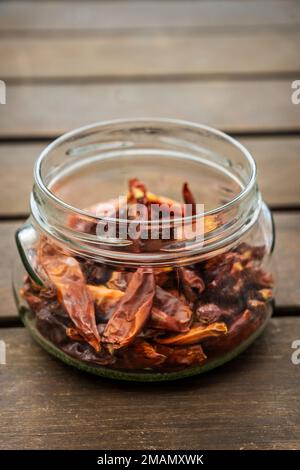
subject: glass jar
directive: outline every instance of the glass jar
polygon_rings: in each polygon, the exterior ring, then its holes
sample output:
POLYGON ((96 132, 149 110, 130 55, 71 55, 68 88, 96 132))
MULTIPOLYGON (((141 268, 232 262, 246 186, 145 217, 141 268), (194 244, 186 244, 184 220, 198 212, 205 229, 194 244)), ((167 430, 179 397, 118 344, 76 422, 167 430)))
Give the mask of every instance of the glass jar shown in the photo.
POLYGON ((43 151, 35 165, 35 180, 30 200, 31 217, 16 233, 16 242, 23 265, 17 264, 14 275, 14 292, 22 319, 36 340, 52 354, 69 364, 99 375, 128 380, 169 380, 201 373, 226 362, 241 352, 261 333, 272 313, 273 285, 271 270, 271 256, 274 246, 274 228, 270 211, 262 200, 256 181, 256 165, 249 152, 236 140, 214 129, 188 122, 166 119, 136 119, 106 122, 83 127, 58 138, 43 151), (151 212, 157 202, 172 213, 151 212), (145 214, 135 208, 141 202, 146 208, 145 214))

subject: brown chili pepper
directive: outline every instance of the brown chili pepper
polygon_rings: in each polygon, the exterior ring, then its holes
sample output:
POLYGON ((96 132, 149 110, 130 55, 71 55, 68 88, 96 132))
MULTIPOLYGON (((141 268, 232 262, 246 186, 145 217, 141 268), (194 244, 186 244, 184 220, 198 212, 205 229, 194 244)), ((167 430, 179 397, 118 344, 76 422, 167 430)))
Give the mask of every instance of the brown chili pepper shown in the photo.
POLYGON ((191 302, 196 302, 199 298, 200 294, 204 291, 205 285, 203 280, 194 270, 187 268, 183 267, 179 267, 177 271, 180 280, 183 288, 183 291, 187 299, 191 302))
POLYGON ((124 349, 121 356, 117 358, 118 362, 117 365, 122 368, 129 369, 137 369, 154 368, 161 364, 166 360, 166 356, 160 353, 149 343, 144 340, 140 339, 136 339, 133 344, 129 347, 124 349))
POLYGON ((94 301, 96 306, 105 317, 105 319, 110 318, 113 313, 119 304, 122 298, 124 297, 125 293, 119 290, 115 289, 110 289, 105 286, 101 285, 99 286, 87 285, 87 288, 92 297, 94 301))
POLYGON ((144 184, 140 182, 137 178, 133 178, 129 180, 129 191, 127 196, 127 200, 128 204, 142 204, 147 205, 148 201, 147 196, 147 190, 144 184))
MULTIPOLYGON (((269 313, 273 277, 260 266, 266 252, 264 246, 254 246, 244 243, 229 251, 206 261, 187 267, 139 268, 134 274, 126 269, 114 272, 111 268, 90 260, 76 259, 61 251, 43 236, 38 246, 38 267, 41 276, 50 281, 52 289, 35 286, 28 278, 21 293, 35 314, 37 327, 42 334, 67 353, 82 361, 122 368, 135 369, 174 370, 203 363, 206 359, 202 346, 210 358, 233 349, 257 330, 269 313), (101 337, 105 346, 98 352, 101 337)), ((155 219, 159 236, 157 240, 143 239, 143 235, 149 230, 149 225, 138 223, 141 228, 138 239, 132 239, 132 251, 158 251, 163 247, 169 248, 169 242, 160 237, 164 219, 169 219, 171 206, 175 218, 185 217, 184 204, 149 192, 143 183, 135 178, 130 181, 128 194, 124 198, 124 205, 117 200, 98 203, 85 210, 92 215, 77 216, 69 221, 70 228, 89 233, 96 233, 96 224, 93 215, 112 215, 112 209, 117 218, 136 220, 140 215, 134 211, 134 204, 145 204, 150 222, 155 219), (156 204, 164 204, 166 210, 152 210, 156 204)), ((196 216, 196 201, 187 183, 182 188, 184 203, 192 205, 192 213, 196 216)), ((204 234, 218 227, 221 221, 219 216, 204 216, 204 234)), ((176 232, 171 222, 171 240, 183 241, 184 232, 176 232)))
MULTIPOLYGON (((183 199, 185 204, 190 204, 192 207, 191 215, 194 216, 197 214, 197 209, 196 200, 194 196, 189 187, 187 182, 186 181, 183 185, 182 193, 183 195, 183 199)), ((221 219, 220 215, 209 215, 204 217, 203 226, 204 234, 206 234, 214 230, 219 226, 221 225, 221 219)), ((184 206, 182 210, 182 215, 184 216, 185 215, 185 211, 184 206)))
POLYGON ((186 333, 179 334, 174 336, 170 336, 165 338, 159 338, 155 341, 160 344, 171 345, 194 344, 202 341, 208 338, 223 335, 227 333, 227 327, 225 323, 213 323, 206 326, 202 325, 193 327, 186 333))
POLYGON ((204 343, 205 350, 210 354, 221 354, 232 350, 248 338, 261 326, 267 315, 268 311, 265 302, 259 302, 259 304, 252 305, 252 309, 246 309, 230 326, 226 336, 217 338, 212 338, 204 343))
POLYGON ((180 332, 187 331, 192 318, 192 311, 189 306, 184 303, 178 298, 172 295, 172 294, 158 286, 156 286, 155 296, 150 319, 148 325, 151 328, 156 328, 168 331, 180 332))
POLYGON ((192 214, 190 215, 195 215, 196 213, 196 201, 189 187, 187 182, 186 181, 183 185, 182 191, 184 203, 186 204, 190 204, 192 207, 192 214))
POLYGON ((61 348, 65 353, 83 362, 95 364, 102 366, 109 366, 113 367, 116 361, 115 357, 111 355, 103 348, 98 352, 91 348, 88 344, 77 341, 70 341, 66 344, 62 344, 61 348))
POLYGON ((92 298, 86 286, 83 274, 79 264, 76 259, 60 252, 56 246, 44 237, 42 237, 39 243, 38 250, 38 256, 39 264, 45 272, 51 283, 57 290, 58 299, 64 306, 79 332, 92 347, 97 351, 100 349, 100 337, 96 327, 95 312, 92 298))
POLYGON ((132 275, 132 273, 131 272, 121 271, 114 271, 109 279, 106 284, 108 288, 120 290, 125 292, 129 282, 132 275))
POLYGON ((220 306, 214 303, 207 303, 203 304, 200 304, 196 310, 196 314, 195 315, 198 321, 205 325, 216 322, 224 322, 229 323, 239 314, 239 310, 233 306, 232 307, 224 306, 220 307, 220 306))
POLYGON ((31 309, 35 312, 40 309, 43 303, 42 300, 39 295, 34 293, 28 288, 27 288, 24 286, 20 291, 20 295, 25 299, 31 309))
MULTIPOLYGON (((118 198, 114 199, 111 199, 105 202, 99 202, 83 209, 88 214, 77 214, 69 216, 68 221, 68 226, 73 229, 80 232, 87 233, 96 233, 96 225, 94 216, 102 218, 111 216, 118 217, 119 212, 122 210, 126 202, 126 197, 122 200, 118 198), (90 212, 91 216, 88 215, 90 212)), ((100 223, 101 221, 97 222, 100 223)))
POLYGON ((51 302, 47 301, 43 301, 40 308, 35 312, 36 318, 36 326, 40 333, 50 341, 54 344, 60 347, 68 342, 69 338, 66 334, 66 329, 72 326, 72 322, 66 311, 62 305, 55 299, 54 301, 52 298, 51 302))
POLYGON ((165 370, 168 368, 179 368, 199 365, 203 363, 207 358, 203 350, 201 345, 194 345, 187 347, 168 347, 164 345, 157 345, 155 349, 159 353, 164 355, 166 358, 162 365, 165 370))
POLYGON ((84 342, 84 338, 80 335, 77 329, 72 327, 68 327, 70 328, 66 328, 66 335, 73 341, 84 342))
POLYGON ((126 346, 131 343, 143 327, 150 315, 155 293, 155 280, 152 268, 139 268, 132 276, 126 291, 117 308, 106 326, 103 337, 103 341, 110 344, 113 349, 117 349, 126 346))
POLYGON ((97 263, 89 259, 85 260, 81 258, 76 258, 79 262, 84 276, 87 284, 97 285, 104 284, 109 280, 112 275, 112 270, 106 265, 102 263, 97 263))

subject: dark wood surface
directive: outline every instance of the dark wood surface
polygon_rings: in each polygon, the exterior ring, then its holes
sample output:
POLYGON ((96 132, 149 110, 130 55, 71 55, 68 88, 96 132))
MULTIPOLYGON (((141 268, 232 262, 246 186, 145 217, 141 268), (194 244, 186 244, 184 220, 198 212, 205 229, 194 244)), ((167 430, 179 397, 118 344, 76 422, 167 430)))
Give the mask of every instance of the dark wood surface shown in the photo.
POLYGON ((116 81, 116 79, 105 82, 90 80, 71 80, 66 83, 59 81, 16 84, 12 82, 7 91, 7 102, 4 113, 0 114, 0 138, 45 138, 54 137, 73 128, 101 120, 121 118, 153 116, 160 117, 169 117, 192 120, 214 126, 231 133, 251 134, 300 132, 300 107, 293 104, 291 100, 291 80, 279 78, 260 79, 256 78, 222 80, 218 78, 213 79, 195 80, 143 80, 116 81))
POLYGON ((0 448, 103 449, 225 449, 294 449, 299 447, 300 432, 299 425, 300 414, 296 399, 299 388, 299 367, 291 363, 291 332, 294 328, 294 317, 272 320, 263 336, 243 354, 229 364, 205 375, 175 383, 155 384, 124 383, 101 379, 79 373, 52 358, 38 347, 23 328, 13 328, 0 331, 7 344, 7 367, 0 373, 1 396, 1 409, 0 448))
POLYGON ((300 31, 291 27, 287 29, 275 31, 244 31, 220 33, 216 34, 199 32, 179 33, 158 33, 118 35, 112 33, 104 35, 96 34, 82 37, 82 35, 70 35, 66 38, 56 37, 3 37, 0 44, 0 54, 2 58, 0 65, 0 76, 4 79, 20 79, 81 78, 92 78, 123 77, 127 78, 176 77, 216 75, 256 75, 278 73, 282 75, 299 71, 300 60, 298 46, 300 39, 300 31))
POLYGON ((0 367, 0 448, 81 449, 188 449, 257 449, 300 449, 299 413, 300 367, 291 363, 291 343, 300 337, 300 244, 300 106, 291 103, 291 82, 300 78, 299 36, 300 32, 300 3, 296 0, 190 0, 182 2, 176 0, 110 1, 81 1, 4 1, 0 3, 0 77, 7 83, 7 104, 0 107, 0 161, 1 165, 0 230, 0 338, 7 344, 7 364, 0 367), (265 200, 273 209, 277 232, 275 259, 277 267, 276 316, 271 321, 265 333, 246 352, 229 364, 204 376, 167 384, 130 384, 98 379, 76 372, 50 357, 34 343, 19 322, 11 291, 11 268, 15 255, 13 233, 28 214, 28 196, 32 182, 33 164, 40 151, 51 139, 68 130, 94 121, 146 115, 183 118, 218 127, 234 135, 249 148, 258 163, 258 179, 265 200))
MULTIPOLYGON (((239 141, 247 147, 256 160, 258 171, 258 181, 265 201, 274 209, 282 209, 300 206, 300 187, 299 183, 300 165, 300 136, 279 136, 257 137, 251 137, 238 137, 239 141)), ((25 216, 29 213, 29 202, 28 195, 31 189, 33 181, 33 165, 40 152, 51 141, 39 142, 12 142, 0 144, 0 152, 2 183, 0 203, 0 215, 8 217, 15 217, 21 214, 25 216), (16 185, 19 189, 16 195, 16 185)))

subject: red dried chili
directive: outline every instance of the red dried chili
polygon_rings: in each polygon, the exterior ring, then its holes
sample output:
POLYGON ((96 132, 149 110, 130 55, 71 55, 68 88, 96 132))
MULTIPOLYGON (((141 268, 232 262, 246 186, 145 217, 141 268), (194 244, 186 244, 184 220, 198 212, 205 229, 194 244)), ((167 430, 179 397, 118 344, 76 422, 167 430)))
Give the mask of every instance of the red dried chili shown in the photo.
MULTIPOLYGON (((48 287, 37 286, 29 278, 25 281, 22 294, 36 315, 37 327, 42 334, 68 354, 82 361, 122 369, 149 369, 165 371, 200 365, 211 358, 232 350, 245 340, 261 326, 268 314, 269 303, 272 298, 272 275, 261 268, 261 262, 265 254, 265 246, 254 247, 244 242, 226 252, 205 261, 201 261, 190 266, 149 268, 140 266, 136 271, 123 267, 120 271, 92 260, 77 259, 62 251, 51 241, 42 236, 37 246, 37 260, 41 276, 48 280, 48 287)), ((159 218, 159 231, 166 212, 150 212, 155 203, 175 208, 174 216, 180 217, 185 215, 184 205, 179 202, 150 193, 142 182, 135 178, 129 181, 129 190, 124 200, 130 208, 121 217, 137 220, 138 214, 134 208, 135 204, 145 204, 149 215, 159 218)), ((149 227, 142 227, 138 237, 132 241, 132 250, 140 252, 160 249, 164 240, 143 240, 142 233, 149 227)), ((107 213, 113 208, 117 217, 126 206, 119 207, 116 199, 94 205, 87 210, 92 214, 107 213)), ((95 230, 95 223, 90 216, 76 217, 69 220, 70 227, 91 233, 95 230)), ((184 204, 192 204, 192 213, 196 215, 196 200, 186 182, 182 189, 184 204)), ((215 229, 220 223, 219 216, 204 216, 204 233, 215 229)))
POLYGON ((63 304, 74 324, 79 332, 97 352, 100 348, 100 337, 96 326, 94 304, 85 282, 80 265, 76 259, 59 252, 57 248, 44 237, 40 241, 38 248, 38 263, 56 289, 59 301, 63 304))
POLYGON ((113 349, 117 349, 126 346, 131 343, 144 326, 150 315, 155 293, 155 280, 153 270, 149 268, 139 268, 132 276, 125 293, 116 310, 106 326, 103 337, 103 341, 110 344, 113 349))

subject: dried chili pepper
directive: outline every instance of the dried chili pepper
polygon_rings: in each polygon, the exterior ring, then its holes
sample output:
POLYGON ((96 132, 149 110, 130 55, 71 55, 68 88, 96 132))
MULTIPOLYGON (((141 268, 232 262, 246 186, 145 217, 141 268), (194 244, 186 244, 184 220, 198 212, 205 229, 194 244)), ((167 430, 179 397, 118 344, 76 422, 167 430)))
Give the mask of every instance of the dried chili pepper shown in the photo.
POLYGON ((77 329, 72 327, 68 327, 70 328, 66 328, 66 335, 73 341, 84 342, 84 338, 80 335, 77 329))
POLYGON ((205 289, 205 285, 203 279, 194 270, 183 267, 179 267, 177 271, 179 276, 179 278, 183 287, 183 291, 187 299, 192 302, 196 301, 205 289))
POLYGON ((62 306, 61 306, 57 300, 52 300, 51 303, 44 301, 40 307, 35 313, 36 317, 36 325, 41 334, 53 343, 59 347, 60 347, 68 342, 68 337, 65 331, 72 326, 72 322, 62 306))
POLYGON ((166 356, 160 353, 148 342, 142 339, 136 339, 131 346, 123 350, 122 355, 118 358, 118 364, 121 368, 130 369, 135 369, 154 368, 162 364, 165 360, 166 356))
POLYGON ((123 291, 125 291, 131 278, 132 274, 131 272, 121 271, 114 271, 109 279, 106 283, 106 286, 111 289, 115 289, 123 291))
POLYGON ((82 259, 77 259, 79 262, 85 279, 87 284, 97 285, 101 284, 105 284, 109 280, 112 275, 112 269, 107 266, 103 264, 97 263, 89 259, 88 260, 82 259))
MULTIPOLYGON (((166 371, 199 365, 213 357, 234 349, 260 327, 269 313, 273 281, 271 274, 262 268, 261 263, 265 254, 265 246, 252 246, 244 242, 228 251, 203 262, 184 267, 139 268, 135 273, 126 268, 115 272, 112 267, 89 260, 74 258, 63 251, 43 236, 38 245, 38 266, 41 276, 51 281, 49 287, 45 288, 36 285, 28 277, 25 281, 22 294, 35 314, 37 327, 42 334, 68 354, 83 361, 118 368, 166 371), (102 346, 100 351, 100 337, 102 346)), ((129 181, 129 190, 123 201, 128 203, 130 213, 115 200, 97 203, 86 210, 92 214, 109 215, 112 209, 116 216, 138 221, 138 214, 134 209, 135 204, 145 204, 149 216, 158 223, 159 237, 167 211, 152 211, 155 204, 164 204, 166 208, 172 208, 176 217, 185 217, 185 209, 182 203, 149 192, 143 183, 135 178, 129 181)), ((142 228, 136 240, 132 240, 132 251, 143 252, 161 250, 164 239, 143 240, 143 231, 150 229, 147 225, 140 224, 142 228)), ((86 215, 69 219, 70 228, 96 234, 95 218, 86 215)), ((187 183, 182 188, 184 203, 192 205, 193 215, 196 215, 196 201, 187 183)), ((204 233, 210 232, 220 225, 219 216, 204 216, 204 233)), ((171 220, 171 240, 176 239, 171 220)), ((180 234, 176 241, 183 241, 180 234)))
POLYGON ((86 286, 85 281, 80 265, 75 258, 59 252, 57 248, 43 236, 38 247, 38 256, 39 264, 45 272, 51 282, 57 290, 58 299, 65 307, 69 315, 79 332, 97 352, 100 348, 100 337, 96 326, 94 305, 90 294, 86 286))
POLYGON ((116 289, 111 289, 103 285, 98 286, 88 285, 87 284, 87 288, 93 299, 96 307, 100 310, 100 316, 103 315, 103 321, 110 318, 124 296, 125 294, 124 292, 116 289))
POLYGON ((189 187, 187 182, 186 181, 183 185, 182 191, 184 203, 192 206, 192 211, 191 215, 193 216, 196 215, 196 201, 189 187))
POLYGON ((113 367, 116 361, 116 358, 108 353, 105 349, 102 349, 98 352, 97 352, 87 344, 80 342, 76 341, 72 341, 68 343, 61 346, 61 349, 66 353, 74 358, 87 363, 91 363, 102 366, 108 366, 113 367))
POLYGON ((232 350, 254 333, 264 321, 266 315, 255 315, 254 312, 247 308, 229 327, 227 335, 209 339, 203 343, 204 350, 210 355, 218 355, 232 350))
POLYGON ((158 338, 157 341, 158 343, 168 345, 185 345, 194 344, 202 341, 208 338, 227 334, 227 328, 226 324, 222 322, 223 323, 213 323, 206 326, 202 325, 197 326, 193 326, 188 332, 164 338, 158 338))
POLYGON ((149 268, 139 268, 132 276, 127 288, 126 292, 113 315, 106 326, 103 337, 103 341, 110 344, 113 349, 117 349, 130 344, 140 331, 150 316, 155 292, 155 280, 153 270, 149 268))
POLYGON ((129 180, 129 189, 127 197, 127 200, 128 204, 140 204, 147 205, 148 203, 147 194, 147 190, 144 184, 140 182, 137 178, 133 178, 129 180))
POLYGON ((166 357, 162 365, 164 369, 180 368, 185 367, 201 365, 202 363, 206 361, 207 357, 204 352, 201 345, 194 345, 187 347, 169 347, 164 345, 156 345, 156 351, 162 354, 166 357))
POLYGON ((226 322, 226 324, 230 323, 239 313, 239 309, 234 306, 223 306, 221 307, 215 303, 207 303, 201 304, 197 307, 195 315, 198 321, 205 325, 216 322, 226 322))
POLYGON ((192 311, 188 305, 187 305, 178 298, 174 296, 169 292, 156 285, 155 296, 151 312, 151 316, 148 325, 153 328, 156 328, 168 331, 181 332, 188 330, 192 316, 192 311))

